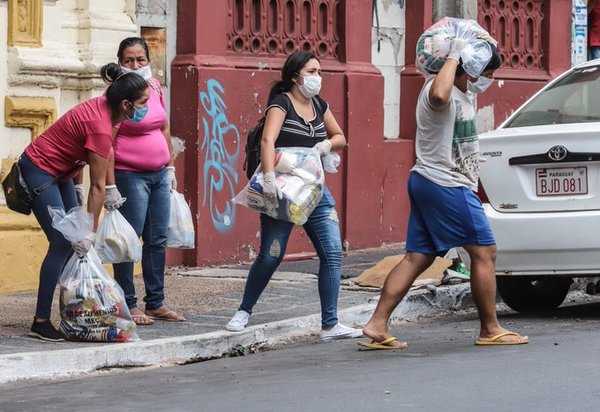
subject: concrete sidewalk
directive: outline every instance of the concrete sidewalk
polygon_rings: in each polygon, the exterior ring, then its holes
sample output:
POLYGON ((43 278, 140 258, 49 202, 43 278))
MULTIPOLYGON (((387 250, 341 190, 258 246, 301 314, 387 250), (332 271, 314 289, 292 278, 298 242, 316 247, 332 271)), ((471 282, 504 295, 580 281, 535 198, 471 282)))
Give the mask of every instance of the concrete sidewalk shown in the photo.
MULTIPOLYGON (((140 342, 107 344, 66 342, 62 343, 49 343, 27 337, 33 311, 32 303, 23 306, 23 302, 35 302, 35 293, 24 293, 0 297, 0 302, 6 313, 13 311, 11 321, 0 319, 0 384, 31 379, 61 378, 111 368, 123 368, 165 364, 178 364, 227 356, 235 356, 300 340, 317 342, 320 328, 320 310, 316 275, 318 260, 308 260, 283 263, 256 306, 247 328, 241 333, 230 333, 223 328, 239 305, 247 272, 247 266, 196 269, 174 268, 166 279, 167 305, 185 315, 188 321, 182 323, 157 321, 151 326, 137 327, 140 342)), ((357 287, 351 279, 383 258, 400 253, 400 248, 396 246, 349 253, 343 260, 344 278, 339 300, 339 317, 341 322, 348 325, 361 326, 370 318, 379 295, 379 290, 357 287)), ((472 308, 469 284, 459 284, 451 286, 431 287, 411 291, 394 314, 394 321, 411 321, 423 316, 437 315, 452 310, 472 308)), ((138 283, 138 297, 143 289, 138 283)))

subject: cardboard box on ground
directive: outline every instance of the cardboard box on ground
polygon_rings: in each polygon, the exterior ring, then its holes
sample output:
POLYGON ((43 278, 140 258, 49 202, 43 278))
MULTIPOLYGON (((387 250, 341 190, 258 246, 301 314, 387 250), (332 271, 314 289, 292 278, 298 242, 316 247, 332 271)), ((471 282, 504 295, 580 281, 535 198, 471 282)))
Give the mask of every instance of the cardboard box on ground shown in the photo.
MULTIPOLYGON (((419 276, 413 284, 412 288, 418 288, 430 285, 438 286, 442 284, 457 283, 469 280, 470 276, 469 270, 465 267, 463 256, 467 252, 460 248, 450 249, 444 257, 436 257, 432 265, 419 276)), ((396 265, 401 262, 405 255, 400 253, 400 255, 390 256, 385 258, 372 267, 364 271, 355 279, 355 283, 364 287, 369 287, 382 288, 387 276, 396 265)))
MULTIPOLYGON (((388 275, 391 271, 406 255, 402 254, 401 255, 391 256, 385 258, 372 267, 366 270, 354 280, 359 286, 382 288, 385 281, 388 275)), ((436 257, 432 265, 419 276, 412 287, 420 287, 428 284, 441 285, 444 273, 453 263, 452 259, 436 257)))

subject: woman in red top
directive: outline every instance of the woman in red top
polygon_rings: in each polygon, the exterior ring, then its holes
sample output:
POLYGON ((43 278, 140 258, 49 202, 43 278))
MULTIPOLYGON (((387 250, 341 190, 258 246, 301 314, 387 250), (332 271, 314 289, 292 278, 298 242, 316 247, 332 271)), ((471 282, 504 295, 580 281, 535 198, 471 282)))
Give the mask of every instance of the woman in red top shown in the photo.
MULTIPOLYGON (((143 117, 148 96, 148 85, 142 77, 133 72, 119 76, 106 77, 111 83, 105 94, 77 105, 62 116, 26 148, 18 161, 22 175, 30 191, 72 168, 76 163, 89 163, 90 185, 87 210, 93 214, 95 233, 103 204, 118 204, 124 202, 115 187, 108 189, 105 185, 109 163, 114 162, 112 128, 127 118, 135 119, 143 117)), ((62 341, 62 336, 49 321, 53 296, 59 276, 73 248, 79 256, 85 256, 93 242, 94 232, 89 238, 72 245, 52 225, 47 206, 58 207, 68 210, 79 204, 71 175, 42 191, 33 201, 32 209, 49 242, 49 249, 40 269, 40 281, 36 311, 30 335, 48 341, 62 341)), ((108 65, 102 68, 105 73, 108 65)))

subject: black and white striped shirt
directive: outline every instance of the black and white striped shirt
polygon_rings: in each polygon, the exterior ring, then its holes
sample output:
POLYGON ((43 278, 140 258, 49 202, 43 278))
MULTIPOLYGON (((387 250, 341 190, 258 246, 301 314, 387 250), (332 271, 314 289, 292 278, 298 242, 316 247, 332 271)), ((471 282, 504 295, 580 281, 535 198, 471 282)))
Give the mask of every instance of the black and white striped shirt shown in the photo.
POLYGON ((309 121, 305 121, 296 111, 289 97, 284 93, 276 96, 270 101, 266 111, 274 107, 281 109, 287 114, 278 137, 275 143, 275 147, 312 147, 317 143, 327 138, 327 132, 323 121, 325 112, 327 111, 328 105, 324 100, 317 96, 312 99, 313 112, 316 114, 313 119, 309 121))

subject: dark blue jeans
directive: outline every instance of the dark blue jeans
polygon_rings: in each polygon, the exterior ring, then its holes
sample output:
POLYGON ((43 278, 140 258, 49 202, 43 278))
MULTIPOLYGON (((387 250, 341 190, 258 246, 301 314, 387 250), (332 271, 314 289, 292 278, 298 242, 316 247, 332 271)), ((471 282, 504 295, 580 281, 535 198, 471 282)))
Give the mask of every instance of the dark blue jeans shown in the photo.
MULTIPOLYGON (((54 292, 60 275, 67 260, 72 252, 71 244, 64 238, 62 234, 53 228, 51 224, 52 220, 48 212, 48 206, 60 207, 67 211, 78 205, 74 185, 72 179, 62 183, 56 183, 45 190, 33 200, 32 210, 47 238, 49 243, 48 251, 41 265, 36 311, 35 316, 41 319, 49 319, 50 317, 54 292)), ((22 175, 30 191, 52 179, 52 175, 35 166, 24 153, 19 160, 19 164, 22 175)))
MULTIPOLYGON (((337 325, 337 306, 341 273, 342 246, 337 214, 334 207, 335 202, 329 190, 325 188, 323 198, 303 226, 306 232, 314 246, 320 261, 318 280, 318 287, 321 305, 322 319, 322 328, 329 328, 337 325)), ((264 214, 260 214, 261 230, 261 243, 259 253, 250 270, 246 284, 243 299, 239 309, 250 313, 282 260, 294 223, 274 219, 264 214)))
MULTIPOLYGON (((122 196, 127 198, 126 202, 118 209, 143 240, 142 269, 146 293, 144 300, 146 310, 154 310, 163 306, 164 298, 165 251, 170 212, 170 187, 166 175, 166 168, 156 172, 149 172, 115 171, 116 185, 122 196)), ((137 301, 133 279, 133 263, 127 262, 113 265, 116 280, 122 288, 129 308, 137 307, 137 301)))

